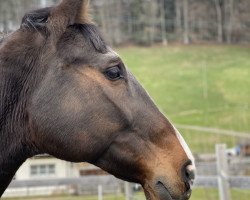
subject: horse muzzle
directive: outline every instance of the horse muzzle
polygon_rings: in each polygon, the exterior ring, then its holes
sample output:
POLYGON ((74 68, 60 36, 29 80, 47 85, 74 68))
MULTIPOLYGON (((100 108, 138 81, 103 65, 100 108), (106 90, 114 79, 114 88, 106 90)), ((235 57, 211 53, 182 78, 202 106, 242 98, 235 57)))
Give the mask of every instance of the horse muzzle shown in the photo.
POLYGON ((161 176, 157 178, 153 182, 152 187, 150 187, 149 191, 147 191, 147 188, 145 188, 145 193, 149 192, 148 193, 150 197, 150 198, 147 199, 158 200, 186 200, 190 199, 192 193, 192 189, 191 188, 193 184, 195 177, 195 173, 194 168, 191 164, 187 164, 183 166, 182 171, 182 181, 183 182, 173 184, 176 186, 171 185, 171 183, 163 176, 161 176), (181 185, 179 184, 183 185, 181 188, 177 189, 176 185, 181 185))
POLYGON ((155 186, 156 191, 160 200, 187 200, 191 197, 192 191, 191 189, 188 189, 182 196, 178 197, 174 197, 172 196, 170 191, 167 186, 166 186, 160 181, 158 181, 155 186))

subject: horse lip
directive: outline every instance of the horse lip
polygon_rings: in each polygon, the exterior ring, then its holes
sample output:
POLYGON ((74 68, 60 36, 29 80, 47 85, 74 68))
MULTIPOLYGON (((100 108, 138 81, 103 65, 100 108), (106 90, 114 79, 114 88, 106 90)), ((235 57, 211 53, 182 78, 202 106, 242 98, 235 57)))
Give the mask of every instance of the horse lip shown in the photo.
POLYGON ((157 191, 160 198, 160 200, 176 200, 174 199, 173 199, 168 188, 160 181, 159 180, 156 184, 156 186, 155 186, 157 191))

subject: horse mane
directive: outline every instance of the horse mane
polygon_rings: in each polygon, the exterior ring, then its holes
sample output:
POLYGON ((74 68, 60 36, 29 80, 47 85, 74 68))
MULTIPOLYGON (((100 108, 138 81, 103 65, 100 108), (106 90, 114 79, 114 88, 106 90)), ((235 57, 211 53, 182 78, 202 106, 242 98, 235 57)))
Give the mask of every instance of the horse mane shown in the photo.
POLYGON ((90 42, 95 49, 97 51, 101 53, 105 53, 109 50, 108 49, 107 45, 96 25, 92 24, 76 24, 71 26, 73 27, 73 28, 80 31, 81 33, 88 42, 90 42))

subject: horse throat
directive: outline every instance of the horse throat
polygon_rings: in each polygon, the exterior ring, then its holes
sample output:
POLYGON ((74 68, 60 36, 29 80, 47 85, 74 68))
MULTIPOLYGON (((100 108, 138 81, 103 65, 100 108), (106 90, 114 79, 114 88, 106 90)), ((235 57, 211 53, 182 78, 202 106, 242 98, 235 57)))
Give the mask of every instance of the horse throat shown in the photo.
MULTIPOLYGON (((18 169, 27 158, 32 156, 35 153, 31 149, 26 143, 25 134, 28 135, 29 131, 27 126, 25 126, 25 120, 21 117, 23 114, 21 108, 17 108, 19 104, 11 105, 5 104, 1 105, 0 112, 0 169, 0 197, 8 186, 15 174, 18 169)), ((1 103, 5 101, 5 98, 0 99, 1 103)), ((1 97, 1 91, 0 94, 1 97)))
POLYGON ((0 66, 0 198, 8 186, 15 174, 18 169, 27 158, 31 157, 37 153, 36 149, 35 149, 30 140, 30 130, 28 121, 27 104, 29 96, 30 90, 26 85, 33 85, 27 82, 27 78, 25 81, 21 76, 24 74, 20 73, 16 74, 12 67, 5 68, 6 64, 5 66, 0 66))
POLYGON ((4 146, 0 148, 0 197, 8 186, 15 174, 18 169, 27 158, 27 154, 25 152, 25 148, 21 148, 14 145, 6 146, 4 144, 4 146))
MULTIPOLYGON (((0 197, 11 181, 15 174, 18 169, 26 159, 36 154, 29 142, 27 142, 27 138, 29 134, 29 129, 27 126, 25 118, 22 117, 25 116, 23 109, 17 108, 19 103, 11 106, 7 104, 1 105, 0 112, 0 172, 0 197)), ((5 101, 5 98, 0 99, 1 103, 5 101)), ((0 94, 1 97, 1 91, 0 94)), ((11 101, 8 102, 11 103, 11 101)))

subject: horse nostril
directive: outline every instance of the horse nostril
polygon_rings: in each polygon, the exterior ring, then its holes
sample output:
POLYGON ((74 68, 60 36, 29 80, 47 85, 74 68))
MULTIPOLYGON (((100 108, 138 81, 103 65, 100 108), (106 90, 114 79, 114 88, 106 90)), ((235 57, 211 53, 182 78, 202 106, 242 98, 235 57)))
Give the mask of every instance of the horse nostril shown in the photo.
POLYGON ((195 177, 195 170, 193 165, 189 164, 190 165, 185 165, 183 168, 183 178, 185 182, 188 189, 190 189, 191 185, 193 185, 195 177))
POLYGON ((190 184, 193 184, 193 182, 195 178, 195 171, 193 165, 188 165, 187 167, 186 165, 185 172, 185 177, 184 177, 186 181, 190 184))

